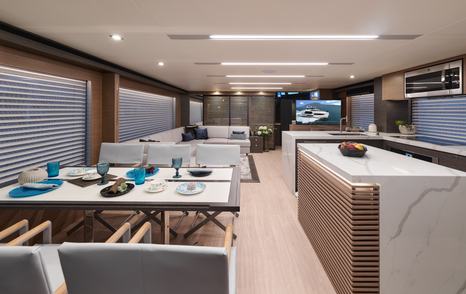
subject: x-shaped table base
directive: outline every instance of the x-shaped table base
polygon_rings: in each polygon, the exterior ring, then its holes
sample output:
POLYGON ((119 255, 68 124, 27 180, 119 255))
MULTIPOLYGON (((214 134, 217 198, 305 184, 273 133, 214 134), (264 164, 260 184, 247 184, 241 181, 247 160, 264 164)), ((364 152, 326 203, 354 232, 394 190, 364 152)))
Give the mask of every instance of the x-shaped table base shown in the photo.
MULTIPOLYGON (((145 214, 145 218, 135 225, 133 228, 136 230, 144 223, 148 221, 153 221, 159 225, 163 227, 162 221, 156 216, 164 211, 156 210, 154 211, 141 211, 145 214)), ((170 233, 173 237, 177 237, 177 232, 170 228, 170 233)))
MULTIPOLYGON (((226 227, 219 221, 215 218, 223 212, 221 211, 217 211, 211 214, 209 212, 205 211, 201 211, 202 214, 207 217, 202 221, 189 230, 188 232, 184 234, 184 238, 188 238, 191 235, 209 222, 211 221, 214 223, 223 230, 226 231, 226 227)), ((237 238, 236 234, 233 234, 233 238, 235 239, 237 238)))

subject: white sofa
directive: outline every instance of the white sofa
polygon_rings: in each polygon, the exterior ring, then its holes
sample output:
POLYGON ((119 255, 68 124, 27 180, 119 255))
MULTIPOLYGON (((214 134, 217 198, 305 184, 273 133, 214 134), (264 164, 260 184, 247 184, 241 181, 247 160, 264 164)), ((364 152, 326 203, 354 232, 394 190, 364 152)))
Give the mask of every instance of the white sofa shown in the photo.
MULTIPOLYGON (((182 134, 184 131, 183 127, 162 132, 145 137, 140 139, 146 139, 154 140, 166 143, 171 142, 177 144, 190 144, 191 148, 192 156, 195 156, 196 148, 198 144, 223 144, 240 145, 240 154, 246 154, 250 153, 250 143, 249 136, 250 130, 249 126, 200 126, 200 128, 207 128, 208 139, 204 140, 195 140, 184 142, 182 140, 182 134), (233 131, 244 131, 246 136, 246 140, 230 139, 230 138, 233 131)), ((139 139, 124 142, 126 143, 139 143, 139 139)), ((157 142, 148 142, 145 144, 157 144, 157 142)))

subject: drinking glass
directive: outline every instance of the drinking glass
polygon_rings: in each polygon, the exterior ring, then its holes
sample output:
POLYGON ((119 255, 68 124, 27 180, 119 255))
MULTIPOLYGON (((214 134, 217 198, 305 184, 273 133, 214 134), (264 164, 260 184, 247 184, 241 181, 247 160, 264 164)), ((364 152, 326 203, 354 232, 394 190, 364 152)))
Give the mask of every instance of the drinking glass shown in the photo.
POLYGON ((104 185, 108 183, 108 181, 106 178, 106 174, 108 173, 109 169, 110 166, 108 162, 99 162, 97 165, 97 172, 100 176, 101 174, 101 182, 97 185, 104 185))
POLYGON ((139 185, 144 184, 145 180, 145 168, 143 167, 139 167, 134 169, 133 170, 134 180, 136 185, 139 185))
POLYGON ((175 168, 176 172, 176 174, 172 177, 175 178, 179 178, 182 176, 179 173, 179 168, 181 168, 182 164, 182 158, 180 157, 176 158, 172 158, 172 167, 175 168))
POLYGON ((48 162, 47 165, 47 169, 48 177, 55 177, 59 175, 60 164, 57 160, 56 162, 48 162))

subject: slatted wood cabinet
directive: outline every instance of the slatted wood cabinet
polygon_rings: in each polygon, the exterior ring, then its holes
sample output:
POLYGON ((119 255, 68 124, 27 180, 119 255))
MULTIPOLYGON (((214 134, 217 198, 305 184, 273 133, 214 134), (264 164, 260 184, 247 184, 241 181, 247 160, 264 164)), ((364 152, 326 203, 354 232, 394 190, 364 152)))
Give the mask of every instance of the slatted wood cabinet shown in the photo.
POLYGON ((298 151, 298 189, 299 193, 298 208, 298 217, 301 224, 335 289, 338 294, 363 293, 379 293, 379 185, 371 184, 351 183, 326 167, 305 153, 298 151))

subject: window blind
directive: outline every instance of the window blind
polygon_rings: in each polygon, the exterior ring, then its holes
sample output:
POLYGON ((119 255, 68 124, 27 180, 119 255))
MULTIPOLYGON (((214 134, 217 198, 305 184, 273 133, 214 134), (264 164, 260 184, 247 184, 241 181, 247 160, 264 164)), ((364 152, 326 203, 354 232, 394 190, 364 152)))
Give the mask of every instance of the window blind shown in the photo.
POLYGON ((174 112, 175 102, 173 97, 164 96, 121 88, 120 87, 119 92, 119 141, 123 142, 144 137, 149 135, 168 130, 173 129, 175 124, 174 122, 175 118, 174 112))
POLYGON ((43 167, 48 161, 60 161, 61 165, 71 165, 82 164, 86 162, 86 127, 87 81, 74 80, 4 67, 0 67, 0 181, 0 185, 4 185, 15 180, 20 172, 34 167, 43 167))
POLYGON ((203 121, 203 104, 202 102, 190 100, 190 124, 192 124, 199 123, 203 121))
POLYGON ((369 124, 374 123, 374 94, 366 94, 368 95, 351 96, 351 122, 353 127, 358 127, 367 131, 369 124))
POLYGON ((416 125, 417 134, 435 137, 439 139, 443 139, 458 142, 458 145, 466 145, 466 96, 458 96, 460 97, 446 98, 420 98, 412 99, 412 107, 411 109, 412 123, 416 125))

